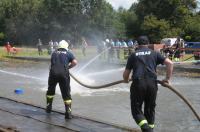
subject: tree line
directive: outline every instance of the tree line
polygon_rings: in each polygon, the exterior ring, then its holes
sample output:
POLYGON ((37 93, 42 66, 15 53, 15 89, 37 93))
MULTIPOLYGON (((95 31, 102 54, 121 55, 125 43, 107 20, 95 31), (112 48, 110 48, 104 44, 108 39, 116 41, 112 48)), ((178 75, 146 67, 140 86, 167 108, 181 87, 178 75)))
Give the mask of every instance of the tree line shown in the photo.
POLYGON ((162 38, 167 37, 173 37, 180 36, 187 41, 200 41, 200 12, 199 12, 196 0, 139 0, 130 7, 130 9, 125 9, 121 7, 116 10, 105 0, 0 0, 0 43, 2 44, 7 41, 23 45, 32 45, 36 43, 39 37, 44 43, 53 40, 59 40, 64 39, 69 40, 76 45, 82 36, 91 40, 102 40, 106 38, 111 38, 134 39, 142 34, 148 35, 151 39, 151 43, 159 43, 162 38))

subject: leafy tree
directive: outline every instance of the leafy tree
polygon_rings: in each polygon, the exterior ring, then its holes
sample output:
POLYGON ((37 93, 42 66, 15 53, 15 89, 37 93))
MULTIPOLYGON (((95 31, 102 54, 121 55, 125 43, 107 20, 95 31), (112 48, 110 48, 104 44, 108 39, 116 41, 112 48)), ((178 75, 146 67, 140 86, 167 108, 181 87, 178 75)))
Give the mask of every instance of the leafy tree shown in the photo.
POLYGON ((4 33, 2 32, 0 32, 0 45, 1 45, 5 37, 4 33))
POLYGON ((135 34, 138 34, 139 26, 138 28, 139 23, 138 25, 138 20, 136 15, 134 11, 132 10, 126 10, 122 8, 119 8, 118 12, 117 13, 120 20, 120 22, 124 24, 124 29, 123 29, 125 34, 123 35, 125 35, 129 38, 134 38, 138 35, 135 34))
POLYGON ((104 0, 88 0, 89 6, 89 8, 87 5, 87 9, 85 14, 84 14, 87 18, 88 24, 91 28, 93 30, 91 30, 86 34, 90 34, 92 33, 96 34, 96 33, 101 36, 101 38, 108 36, 110 36, 111 33, 113 28, 112 29, 113 22, 115 18, 115 13, 113 7, 108 3, 104 0))
POLYGON ((190 12, 191 12, 191 10, 196 8, 197 6, 196 0, 139 0, 138 4, 135 5, 135 9, 136 13, 142 21, 146 15, 154 15, 159 19, 165 19, 172 20, 178 17, 179 18, 180 16, 180 18, 190 12))
POLYGON ((188 17, 194 15, 194 10, 197 6, 196 0, 139 0, 137 4, 135 4, 130 8, 135 11, 139 21, 141 24, 141 29, 140 27, 142 33, 149 33, 150 35, 153 39, 153 41, 157 41, 163 37, 168 37, 179 36, 179 35, 184 36, 185 32, 186 21, 188 17))
POLYGON ((7 37, 7 39, 9 39, 16 43, 23 43, 28 42, 29 38, 31 38, 34 36, 34 32, 35 26, 34 26, 37 21, 36 17, 37 11, 38 8, 41 2, 41 0, 12 0, 8 1, 6 0, 2 0, 0 4, 0 5, 2 12, 2 16, 3 20, 0 21, 4 23, 4 29, 3 29, 7 37))
POLYGON ((200 15, 197 15, 193 17, 188 17, 186 20, 185 35, 186 36, 191 36, 190 42, 191 41, 200 41, 200 22, 199 24, 200 20, 200 15))
POLYGON ((74 33, 74 32, 77 28, 78 23, 79 21, 78 19, 82 12, 81 11, 81 1, 79 0, 44 0, 43 5, 44 13, 40 15, 42 16, 40 20, 41 20, 42 24, 47 26, 45 26, 43 27, 45 32, 46 40, 55 39, 53 40, 66 39, 71 38, 74 33))
POLYGON ((155 43, 159 43, 160 39, 158 38, 162 38, 161 37, 169 35, 170 27, 169 23, 163 19, 159 20, 154 16, 152 15, 148 16, 147 15, 144 19, 143 26, 142 24, 142 28, 146 33, 147 34, 148 34, 151 39, 152 42, 155 43))
POLYGON ((51 40, 58 41, 62 39, 70 39, 74 44, 78 44, 81 36, 91 39, 104 39, 105 37, 114 38, 134 38, 142 34, 150 34, 153 42, 158 42, 163 37, 171 37, 181 35, 182 37, 187 36, 191 36, 191 40, 199 41, 199 13, 195 10, 197 5, 195 0, 138 0, 138 3, 134 3, 129 10, 121 8, 114 10, 112 6, 105 0, 0 0, 0 33, 4 35, 4 40, 8 40, 17 44, 19 43, 24 44, 35 45, 36 41, 40 38, 44 44, 51 40))

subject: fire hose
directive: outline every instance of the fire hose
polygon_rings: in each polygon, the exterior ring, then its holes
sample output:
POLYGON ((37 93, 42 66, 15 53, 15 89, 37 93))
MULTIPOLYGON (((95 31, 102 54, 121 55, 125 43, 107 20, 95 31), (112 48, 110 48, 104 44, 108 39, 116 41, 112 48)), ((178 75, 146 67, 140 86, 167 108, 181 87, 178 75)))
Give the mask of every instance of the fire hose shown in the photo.
MULTIPOLYGON (((156 81, 164 87, 169 89, 173 92, 184 101, 191 110, 198 120, 199 121, 200 121, 200 117, 193 106, 192 105, 189 100, 184 97, 178 90, 167 83, 163 83, 165 82, 158 80, 156 81)), ((70 76, 78 83, 83 86, 87 88, 94 89, 99 89, 108 87, 122 83, 124 83, 124 80, 120 80, 109 83, 102 85, 94 86, 85 84, 79 80, 73 75, 70 73, 70 76)), ((131 79, 128 81, 132 81, 131 79)))

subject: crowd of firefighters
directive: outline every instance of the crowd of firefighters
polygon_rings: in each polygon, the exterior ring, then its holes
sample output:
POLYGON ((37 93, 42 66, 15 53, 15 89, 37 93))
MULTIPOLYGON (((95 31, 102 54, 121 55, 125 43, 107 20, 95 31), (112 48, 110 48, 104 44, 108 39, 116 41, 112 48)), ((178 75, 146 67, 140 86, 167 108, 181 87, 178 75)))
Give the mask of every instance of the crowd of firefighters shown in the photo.
MULTIPOLYGON (((130 54, 135 51, 138 46, 137 41, 130 40, 126 41, 123 40, 121 41, 118 40, 114 41, 111 39, 106 39, 103 45, 107 48, 108 48, 108 59, 111 61, 116 58, 119 59, 120 59, 120 52, 124 51, 123 52, 124 59, 127 59, 130 54), (116 52, 116 56, 115 54, 116 52)), ((185 53, 184 46, 184 42, 180 40, 182 39, 179 37, 177 37, 177 39, 173 45, 172 46, 164 44, 160 44, 162 46, 159 46, 163 48, 159 49, 159 51, 166 57, 172 60, 179 61, 180 61, 180 59, 185 53)), ((150 48, 153 46, 149 45, 150 48)), ((156 44, 156 45, 160 45, 158 44, 156 44)), ((158 49, 153 49, 156 50, 158 49)))
POLYGON ((127 59, 129 55, 133 52, 134 52, 135 49, 137 44, 137 41, 129 40, 128 41, 116 39, 115 41, 111 39, 106 39, 106 40, 102 42, 102 47, 98 46, 97 45, 98 53, 104 52, 103 51, 107 50, 107 60, 110 62, 112 62, 116 60, 117 59, 122 59, 121 56, 121 52, 123 52, 123 58, 126 59, 127 59))

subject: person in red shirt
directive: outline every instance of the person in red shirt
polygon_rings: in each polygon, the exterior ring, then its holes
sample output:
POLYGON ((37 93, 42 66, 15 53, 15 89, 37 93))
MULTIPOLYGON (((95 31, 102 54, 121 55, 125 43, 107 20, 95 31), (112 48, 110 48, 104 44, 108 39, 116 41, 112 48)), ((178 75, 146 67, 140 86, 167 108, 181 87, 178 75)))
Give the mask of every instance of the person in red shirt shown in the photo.
POLYGON ((9 42, 7 42, 5 46, 5 47, 7 51, 8 56, 9 55, 11 51, 12 48, 9 42))

